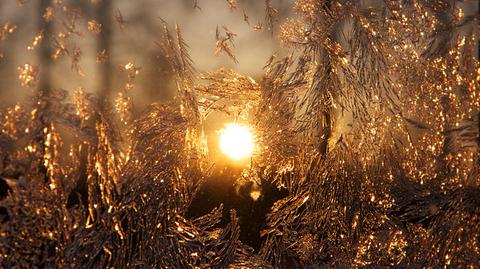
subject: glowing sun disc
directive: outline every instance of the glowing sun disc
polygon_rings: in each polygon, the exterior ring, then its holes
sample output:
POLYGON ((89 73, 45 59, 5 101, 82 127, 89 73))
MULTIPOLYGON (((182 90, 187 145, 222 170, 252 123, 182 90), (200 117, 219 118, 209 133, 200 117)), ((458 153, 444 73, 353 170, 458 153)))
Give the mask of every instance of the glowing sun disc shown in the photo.
POLYGON ((252 156, 254 149, 254 137, 251 129, 247 126, 235 123, 231 123, 226 125, 220 132, 220 147, 223 153, 229 157, 234 160, 239 160, 247 158, 252 156))

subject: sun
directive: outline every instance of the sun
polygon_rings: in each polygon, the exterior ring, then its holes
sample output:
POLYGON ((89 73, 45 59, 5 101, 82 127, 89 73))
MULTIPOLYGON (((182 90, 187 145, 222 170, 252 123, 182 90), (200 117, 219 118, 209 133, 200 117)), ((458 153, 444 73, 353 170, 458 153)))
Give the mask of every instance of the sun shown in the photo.
POLYGON ((254 136, 252 130, 248 126, 235 123, 230 123, 225 126, 220 132, 220 147, 223 153, 229 157, 234 160, 241 160, 252 156, 254 149, 254 136))

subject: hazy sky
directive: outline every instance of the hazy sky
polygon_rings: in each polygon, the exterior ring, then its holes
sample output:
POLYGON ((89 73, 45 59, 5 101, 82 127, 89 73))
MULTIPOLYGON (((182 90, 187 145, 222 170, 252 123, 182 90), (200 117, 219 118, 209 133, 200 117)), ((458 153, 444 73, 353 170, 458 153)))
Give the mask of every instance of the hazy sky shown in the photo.
MULTIPOLYGON (((168 76, 168 68, 160 56, 161 52, 154 42, 161 41, 162 27, 161 18, 168 22, 173 31, 176 22, 182 30, 184 38, 190 47, 190 53, 197 69, 202 72, 212 71, 220 67, 228 67, 259 80, 262 73, 262 68, 272 53, 278 52, 283 53, 278 37, 278 31, 271 33, 265 30, 259 31, 252 30, 253 26, 260 23, 265 24, 265 2, 261 0, 237 0, 238 4, 236 10, 231 11, 226 0, 197 0, 200 9, 194 9, 194 0, 112 0, 114 13, 120 12, 126 22, 123 31, 114 20, 114 34, 111 54, 114 70, 114 93, 121 89, 126 79, 126 74, 119 71, 119 65, 131 62, 142 68, 138 77, 134 94, 143 103, 168 97, 173 86, 168 76), (240 63, 235 63, 225 55, 215 56, 215 31, 217 26, 221 29, 223 25, 236 34, 234 52, 240 63), (249 15, 250 26, 244 22, 243 10, 249 15)), ((37 32, 38 10, 37 5, 40 0, 29 0, 21 7, 16 0, 0 0, 0 24, 11 23, 17 26, 16 31, 0 43, 0 50, 5 56, 0 62, 0 105, 10 104, 19 100, 21 96, 33 93, 31 89, 21 86, 18 77, 18 67, 27 63, 36 64, 37 50, 27 50, 37 32)), ((90 7, 82 12, 82 17, 77 24, 82 36, 72 38, 69 45, 81 48, 80 65, 85 75, 81 76, 71 69, 71 60, 65 56, 56 61, 54 67, 54 87, 62 88, 71 91, 81 87, 90 92, 95 92, 99 89, 98 66, 95 62, 98 36, 87 30, 87 21, 96 18, 89 0, 65 0, 63 2, 90 7)), ((272 0, 273 6, 279 10, 279 21, 282 22, 287 16, 291 16, 292 0, 272 0)), ((478 5, 476 1, 470 0, 465 10, 466 15, 475 13, 478 5)), ((54 27, 57 32, 62 30, 61 21, 65 18, 56 18, 54 27)), ((364 0, 365 4, 375 2, 375 0, 364 0)))
MULTIPOLYGON (((172 30, 177 22, 182 30, 184 38, 190 47, 190 53, 197 69, 202 72, 215 70, 220 67, 232 68, 243 74, 257 78, 261 76, 262 68, 272 53, 281 50, 276 32, 272 33, 266 30, 258 31, 251 30, 253 26, 259 23, 265 24, 265 1, 248 0, 238 1, 237 10, 230 11, 226 0, 197 0, 201 9, 194 9, 194 0, 113 0, 113 14, 120 12, 126 22, 123 30, 114 22, 114 35, 111 56, 115 70, 114 88, 121 88, 126 75, 119 72, 118 65, 133 62, 142 68, 137 80, 136 94, 145 99, 168 95, 168 93, 157 93, 169 89, 164 62, 158 59, 161 52, 154 42, 160 41, 162 30, 161 18, 168 22, 172 30), (240 63, 235 63, 225 55, 214 56, 216 26, 221 29, 223 25, 236 34, 234 52, 240 63), (249 15, 250 27, 244 20, 243 10, 249 15)), ((16 31, 0 44, 0 50, 6 57, 0 61, 0 96, 2 104, 16 102, 23 96, 32 90, 21 86, 18 80, 18 66, 36 63, 36 50, 28 51, 27 47, 31 44, 38 30, 36 23, 38 19, 38 0, 31 0, 20 6, 16 0, 1 0, 0 5, 0 21, 2 25, 9 22, 17 26, 16 31)), ((82 35, 72 38, 69 44, 81 48, 80 65, 85 76, 79 75, 71 69, 71 60, 64 56, 56 61, 53 74, 55 87, 71 90, 81 87, 90 92, 95 92, 98 87, 98 75, 96 61, 97 36, 87 30, 87 21, 96 18, 91 7, 83 12, 77 26, 82 35)), ((272 0, 273 5, 279 10, 280 21, 289 14, 293 0, 272 0)), ((88 7, 90 0, 65 0, 65 2, 88 7)), ((54 27, 56 32, 61 31, 63 18, 54 18, 54 27)))

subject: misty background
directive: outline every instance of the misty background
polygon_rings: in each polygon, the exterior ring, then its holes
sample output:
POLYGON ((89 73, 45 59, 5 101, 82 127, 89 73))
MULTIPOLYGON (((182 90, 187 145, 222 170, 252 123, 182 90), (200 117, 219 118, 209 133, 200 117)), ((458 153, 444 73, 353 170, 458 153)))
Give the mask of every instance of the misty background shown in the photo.
MULTIPOLYGON (((42 44, 47 43, 46 38, 37 46, 30 50, 35 38, 45 26, 44 18, 46 9, 54 2, 50 0, 8 0, 0 2, 0 22, 3 26, 8 23, 16 27, 0 44, 1 57, 0 62, 0 106, 4 107, 23 101, 30 96, 36 87, 21 86, 18 68, 26 64, 33 65, 45 69, 43 61, 51 61, 47 70, 39 70, 39 78, 43 72, 48 72, 48 87, 65 89, 69 92, 80 88, 100 96, 107 95, 111 100, 123 87, 127 80, 127 74, 121 70, 121 65, 132 63, 140 69, 135 79, 134 89, 130 92, 133 97, 136 114, 143 110, 147 104, 171 99, 174 91, 174 83, 171 78, 172 74, 167 62, 156 42, 162 42, 161 38, 163 29, 162 20, 166 21, 173 33, 177 23, 189 48, 191 56, 196 68, 200 73, 214 70, 221 67, 231 68, 244 75, 250 76, 257 80, 261 77, 263 67, 271 55, 282 50, 277 35, 278 24, 273 32, 269 31, 265 25, 265 2, 252 0, 238 2, 236 9, 230 9, 226 0, 138 0, 134 1, 126 0, 67 0, 62 3, 70 8, 69 12, 79 13, 75 23, 76 33, 67 38, 65 44, 71 55, 62 55, 56 59, 42 59, 42 44), (217 25, 223 34, 223 26, 235 34, 233 51, 240 62, 236 63, 223 54, 215 56, 215 38, 217 25), (98 63, 97 58, 103 47, 108 51, 108 63, 98 63), (78 67, 73 66, 71 54, 79 48, 78 67), (95 32, 88 28, 91 21, 99 23, 101 31, 95 32), (244 10, 250 24, 244 21, 244 10), (264 29, 255 30, 260 24, 264 29)), ((48 29, 53 37, 65 32, 71 19, 67 13, 55 10, 48 29)), ((279 21, 290 15, 293 0, 276 0, 271 2, 279 12, 279 21)), ((55 53, 55 47, 50 48, 50 53, 55 53)), ((56 40, 50 40, 53 45, 56 40)))

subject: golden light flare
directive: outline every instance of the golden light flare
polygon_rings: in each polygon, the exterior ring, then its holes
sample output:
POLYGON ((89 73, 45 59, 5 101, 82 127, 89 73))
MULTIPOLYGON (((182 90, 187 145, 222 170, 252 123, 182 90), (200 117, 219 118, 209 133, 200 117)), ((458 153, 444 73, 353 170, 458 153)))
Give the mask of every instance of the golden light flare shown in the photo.
POLYGON ((253 153, 255 146, 254 135, 250 127, 246 125, 234 123, 228 123, 220 132, 220 147, 223 153, 232 159, 237 161, 251 157, 253 153))

